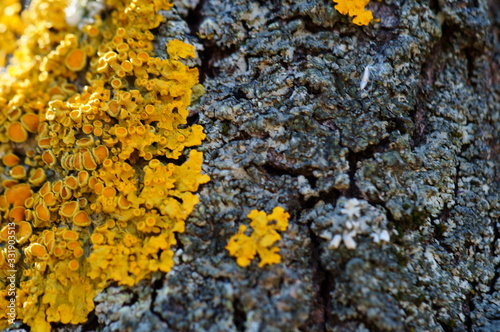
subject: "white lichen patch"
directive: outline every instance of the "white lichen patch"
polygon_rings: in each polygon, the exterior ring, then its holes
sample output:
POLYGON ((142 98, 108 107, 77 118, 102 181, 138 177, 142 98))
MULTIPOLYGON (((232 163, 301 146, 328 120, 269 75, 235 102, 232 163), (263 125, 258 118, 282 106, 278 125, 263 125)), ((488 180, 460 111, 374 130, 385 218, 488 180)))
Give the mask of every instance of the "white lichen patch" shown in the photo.
POLYGON ((308 199, 311 197, 316 197, 320 194, 312 189, 310 184, 306 177, 299 175, 297 178, 297 183, 298 189, 301 195, 302 195, 306 198, 304 199, 308 199))
POLYGON ((343 244, 348 249, 356 249, 358 245, 358 241, 362 241, 363 238, 370 238, 375 243, 390 242, 390 231, 387 226, 387 220, 386 216, 382 210, 369 204, 367 201, 354 198, 350 198, 340 197, 335 207, 330 204, 326 204, 321 200, 315 207, 306 217, 313 220, 313 229, 318 236, 327 242, 327 249, 337 249, 343 244))
POLYGON ((92 24, 94 21, 94 17, 100 13, 105 7, 104 0, 70 0, 65 10, 65 18, 68 25, 73 26, 77 26, 80 28, 87 24, 92 24))

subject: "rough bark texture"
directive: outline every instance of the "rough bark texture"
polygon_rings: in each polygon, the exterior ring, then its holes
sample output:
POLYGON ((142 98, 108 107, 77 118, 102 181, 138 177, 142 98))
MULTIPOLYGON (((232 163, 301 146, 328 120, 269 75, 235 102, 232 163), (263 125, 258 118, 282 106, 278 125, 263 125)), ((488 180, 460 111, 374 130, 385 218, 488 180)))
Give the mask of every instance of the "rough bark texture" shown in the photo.
POLYGON ((167 275, 159 274, 131 289, 112 286, 96 298, 96 309, 87 323, 76 330, 129 331, 323 331, 500 331, 500 204, 499 200, 500 108, 500 6, 497 0, 375 0, 368 6, 381 22, 360 28, 338 13, 330 0, 275 1, 221 0, 177 0, 175 9, 165 14, 168 22, 157 30, 158 44, 174 36, 197 44, 203 83, 207 92, 192 109, 192 121, 203 125, 208 136, 201 148, 205 159, 204 171, 213 178, 199 194, 201 201, 187 223, 186 232, 180 236, 175 268, 167 275), (224 248, 240 224, 248 224, 247 214, 254 208, 269 212, 279 204, 291 214, 290 225, 280 243, 282 263, 260 269, 255 261, 247 268, 240 268, 224 248), (390 233, 390 242, 375 241, 384 229, 390 233), (331 241, 337 233, 344 236, 338 248, 331 241), (362 226, 353 236, 351 219, 362 226), (356 242, 354 250, 346 247, 349 238, 356 242))

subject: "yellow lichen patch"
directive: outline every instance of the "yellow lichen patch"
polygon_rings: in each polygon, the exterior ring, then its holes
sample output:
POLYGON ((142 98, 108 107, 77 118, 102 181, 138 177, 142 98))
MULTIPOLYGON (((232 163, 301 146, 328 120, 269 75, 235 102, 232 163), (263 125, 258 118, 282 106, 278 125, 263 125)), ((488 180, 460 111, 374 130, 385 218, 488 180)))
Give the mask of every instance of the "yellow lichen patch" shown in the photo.
MULTIPOLYGON (((0 52, 8 52, 9 65, 0 74, 0 142, 6 146, 2 160, 4 190, 0 196, 0 237, 8 237, 8 222, 14 223, 22 273, 17 290, 17 316, 34 331, 49 331, 51 322, 75 324, 84 322, 88 313, 94 309, 93 297, 104 287, 112 282, 124 285, 132 285, 158 271, 169 272, 173 265, 173 247, 176 243, 176 234, 184 231, 186 220, 198 201, 196 194, 199 185, 208 181, 209 176, 201 174, 202 154, 193 149, 189 153, 185 148, 199 145, 205 136, 201 126, 187 124, 188 107, 199 94, 198 71, 180 62, 179 58, 196 57, 194 47, 172 39, 167 45, 168 59, 160 59, 154 54, 152 29, 157 28, 164 18, 157 11, 169 9, 172 5, 164 1, 152 0, 150 5, 141 5, 135 0, 107 0, 105 17, 84 18, 88 24, 80 29, 66 24, 64 10, 68 3, 64 0, 32 0, 19 18, 20 4, 19 0, 5 0, 13 5, 7 29, 15 36, 23 34, 16 44, 4 43, 0 30, 0 52)), ((0 26, 4 16, 0 13, 0 26)))
POLYGON ((10 227, 7 225, 5 225, 0 231, 0 240, 4 242, 7 242, 9 238, 9 234, 11 227, 10 227))
POLYGON ((44 231, 40 236, 31 238, 32 244, 25 249, 26 256, 24 263, 34 266, 23 273, 29 278, 21 283, 17 295, 17 300, 22 301, 23 306, 18 308, 19 315, 29 322, 38 325, 33 325, 33 331, 50 331, 49 322, 56 322, 76 324, 85 322, 88 311, 94 309, 93 298, 98 291, 87 278, 81 276, 80 270, 85 269, 81 260, 82 255, 81 248, 76 240, 77 233, 65 229, 54 231, 44 231), (77 246, 74 250, 69 248, 75 241, 77 246), (40 305, 43 310, 37 310, 40 305), (68 237, 71 241, 67 242, 68 237))
POLYGON ((43 196, 43 202, 44 202, 46 206, 51 207, 55 206, 57 202, 56 197, 54 193, 51 192, 43 196))
POLYGON ((64 240, 69 241, 74 241, 78 240, 78 233, 74 232, 76 231, 67 230, 65 231, 64 231, 62 236, 64 240))
POLYGON ((22 6, 19 0, 4 0, 0 2, 0 25, 2 28, 0 31, 0 67, 4 67, 7 62, 7 56, 13 53, 15 49, 15 44, 17 37, 22 33, 24 26, 19 14, 22 9, 22 6))
POLYGON ((259 267, 275 264, 281 262, 281 257, 279 254, 279 248, 273 246, 281 237, 277 231, 285 231, 288 226, 288 222, 289 214, 280 207, 275 207, 270 215, 266 215, 264 211, 252 210, 247 216, 252 220, 250 224, 253 232, 249 235, 244 234, 248 228, 244 225, 241 225, 237 234, 233 235, 226 247, 230 254, 236 257, 238 265, 244 267, 249 265, 257 253, 260 258, 259 267))
POLYGON ((338 5, 335 5, 335 9, 337 9, 341 14, 346 15, 353 17, 353 23, 357 25, 367 25, 374 20, 373 15, 371 11, 365 9, 365 8, 371 0, 332 0, 338 5))
POLYGON ((170 57, 174 60, 178 60, 179 56, 181 58, 193 57, 192 58, 196 57, 194 46, 183 42, 178 40, 170 40, 167 45, 167 51, 170 57))

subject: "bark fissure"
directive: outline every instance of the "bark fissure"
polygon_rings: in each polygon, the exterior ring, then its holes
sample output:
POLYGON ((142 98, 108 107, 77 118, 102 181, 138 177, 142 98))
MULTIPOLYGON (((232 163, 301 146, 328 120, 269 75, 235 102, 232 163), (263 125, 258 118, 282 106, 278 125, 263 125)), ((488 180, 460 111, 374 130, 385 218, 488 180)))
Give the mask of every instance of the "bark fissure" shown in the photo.
POLYGON ((316 307, 312 317, 312 323, 316 325, 322 331, 326 331, 326 323, 329 319, 331 304, 331 297, 330 292, 334 289, 333 277, 330 272, 324 269, 321 262, 321 249, 320 240, 316 235, 311 228, 312 221, 308 225, 309 233, 311 240, 311 244, 314 275, 313 279, 317 285, 317 294, 316 307))
MULTIPOLYGON (((500 220, 496 219, 493 223, 494 234, 494 238, 491 244, 491 248, 490 249, 492 254, 495 255, 497 251, 497 246, 499 245, 500 237, 500 229, 499 224, 500 220)), ((496 286, 497 283, 500 277, 500 264, 495 265, 495 273, 493 278, 491 279, 488 294, 492 294, 497 291, 496 286)))

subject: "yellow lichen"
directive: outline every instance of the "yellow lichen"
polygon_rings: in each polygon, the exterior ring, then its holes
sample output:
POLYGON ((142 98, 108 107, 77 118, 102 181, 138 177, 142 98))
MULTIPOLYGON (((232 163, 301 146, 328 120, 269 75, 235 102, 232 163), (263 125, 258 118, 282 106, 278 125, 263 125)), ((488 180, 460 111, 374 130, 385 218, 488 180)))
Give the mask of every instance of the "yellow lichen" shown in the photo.
POLYGON ((24 26, 19 14, 22 8, 20 1, 16 0, 2 0, 0 4, 0 67, 4 67, 6 63, 6 58, 14 52, 16 45, 15 45, 17 37, 23 32, 24 26))
POLYGON ((277 231, 285 231, 288 226, 288 222, 289 214, 280 207, 275 207, 269 216, 264 211, 252 210, 247 216, 252 220, 250 224, 253 232, 249 235, 244 234, 248 228, 244 225, 241 225, 237 234, 233 235, 229 241, 226 247, 230 255, 236 257, 238 265, 244 267, 249 265, 257 253, 260 258, 259 267, 275 264, 280 262, 281 258, 278 247, 273 247, 274 244, 282 238, 277 231))
MULTIPOLYGON (((0 65, 6 65, 6 70, 0 74, 0 142, 2 146, 2 162, 0 176, 4 190, 0 190, 0 236, 1 258, 5 258, 11 223, 15 231, 15 247, 17 260, 16 315, 35 331, 49 331, 53 322, 76 324, 84 322, 94 307, 93 298, 112 281, 122 285, 133 285, 156 271, 168 272, 174 264, 172 246, 176 244, 175 234, 184 231, 185 221, 199 200, 195 193, 210 177, 201 173, 202 153, 190 148, 200 144, 205 137, 201 126, 187 124, 188 106, 202 89, 198 82, 198 70, 185 65, 179 58, 196 57, 194 47, 179 40, 170 40, 165 47, 169 58, 161 59, 153 53, 153 35, 149 30, 157 28, 164 18, 157 11, 169 9, 172 5, 163 0, 106 0, 106 17, 94 17, 94 23, 79 29, 65 23, 66 0, 33 0, 20 16, 20 0, 7 0, 0 8, 6 8, 0 20, 8 32, 0 32, 0 65)), ((4 313, 9 302, 4 291, 0 296, 0 309, 4 313)), ((0 317, 0 329, 8 326, 8 319, 3 313, 0 317)), ((2 272, 0 283, 6 286, 8 275, 2 272)))
POLYGON ((332 0, 338 5, 335 5, 335 9, 337 9, 341 14, 346 15, 353 17, 353 23, 357 25, 367 25, 374 20, 372 12, 370 10, 366 10, 365 8, 371 0, 332 0))

